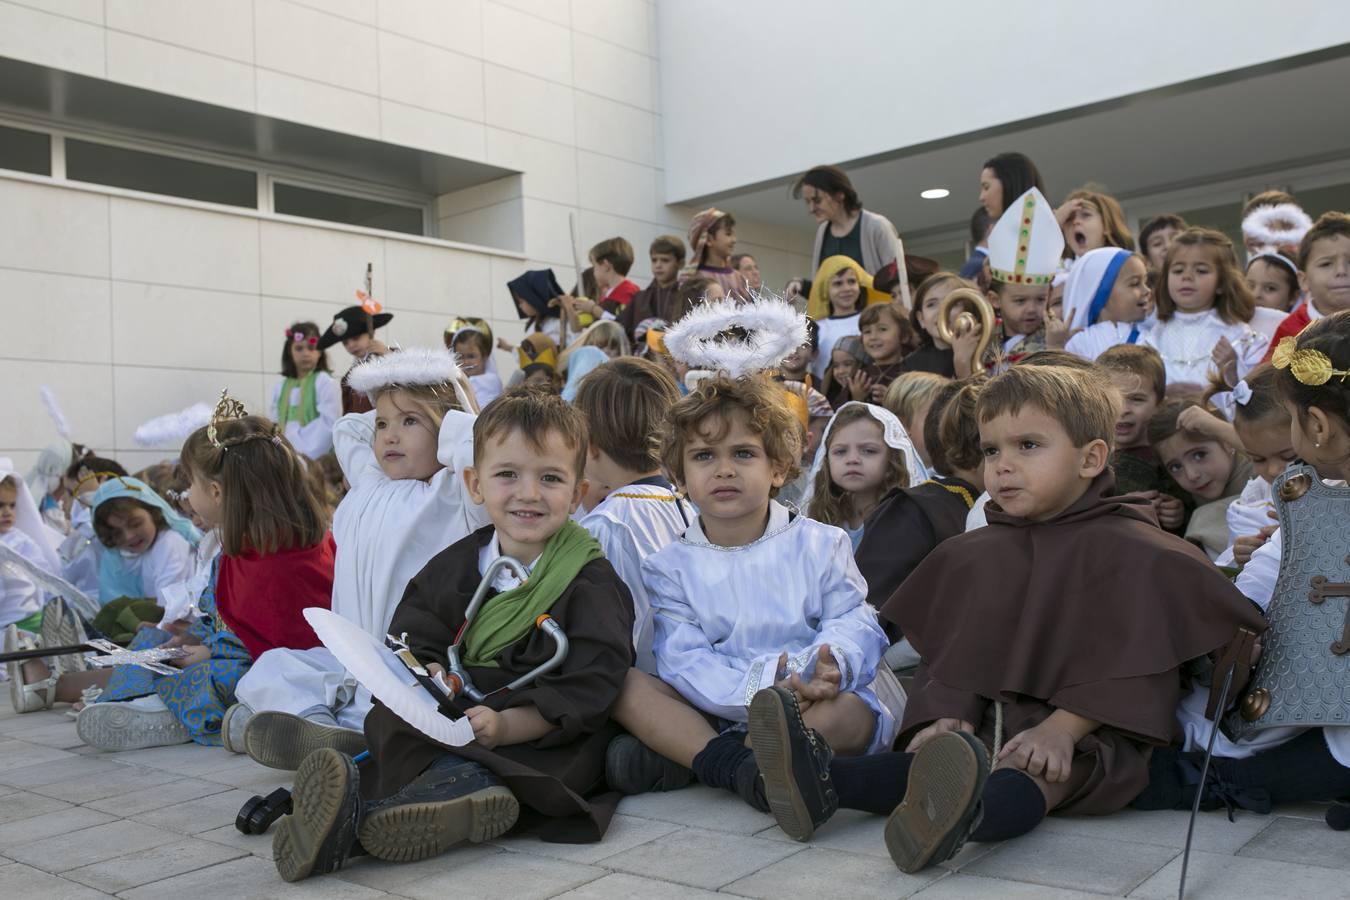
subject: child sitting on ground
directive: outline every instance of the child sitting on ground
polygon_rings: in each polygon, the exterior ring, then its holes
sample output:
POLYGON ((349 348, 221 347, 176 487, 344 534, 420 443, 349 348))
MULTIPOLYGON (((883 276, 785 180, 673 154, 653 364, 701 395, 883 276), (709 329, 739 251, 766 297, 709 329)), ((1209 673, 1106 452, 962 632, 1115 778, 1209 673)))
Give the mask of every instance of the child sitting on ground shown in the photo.
POLYGON ((1215 560, 1229 545, 1226 513, 1229 506, 1241 493, 1254 472, 1247 457, 1214 436, 1215 431, 1205 419, 1212 418, 1223 424, 1228 423, 1195 402, 1175 400, 1164 403, 1151 417, 1148 427, 1148 438, 1165 471, 1192 499, 1197 506, 1187 522, 1183 536, 1204 549, 1215 560))
POLYGON ((297 772, 292 814, 280 822, 273 841, 273 855, 281 877, 290 882, 337 870, 358 847, 379 859, 414 862, 440 853, 459 843, 490 841, 512 828, 523 813, 539 824, 543 838, 573 843, 600 840, 613 813, 614 795, 599 795, 605 749, 614 732, 607 718, 632 663, 633 612, 630 594, 592 536, 569 518, 579 503, 588 448, 584 418, 561 398, 533 389, 515 389, 483 412, 473 425, 474 462, 462 473, 472 501, 484 506, 492 523, 437 554, 410 583, 389 627, 434 674, 444 673, 447 646, 458 642, 466 674, 486 698, 479 704, 463 696, 441 702, 444 713, 470 719, 475 740, 459 748, 441 745, 404 722, 378 701, 364 723, 371 756, 359 773, 351 758, 329 747, 310 754, 297 772), (485 601, 459 641, 467 607, 489 565, 504 555, 521 562, 530 576, 523 584, 510 570, 499 572, 485 601), (560 666, 515 691, 503 688, 554 657, 555 643, 535 622, 547 613, 567 636, 569 651, 560 666))
POLYGON ((579 522, 597 539, 613 567, 632 592, 635 621, 633 636, 637 668, 654 675, 656 670, 652 647, 653 624, 648 596, 642 581, 642 561, 678 538, 689 526, 695 513, 662 472, 658 437, 668 412, 680 396, 672 378, 661 366, 647 360, 628 358, 606 364, 583 379, 574 404, 588 421, 589 446, 584 475, 589 484, 585 500, 586 514, 579 522))
POLYGON ((92 504, 95 491, 105 480, 128 475, 126 469, 114 460, 90 455, 71 464, 65 476, 67 492, 71 499, 69 514, 70 530, 59 550, 63 566, 62 574, 64 578, 86 594, 97 598, 99 594, 99 571, 102 547, 94 531, 92 504))
POLYGON ((806 733, 792 692, 774 688, 758 693, 751 706, 751 746, 781 747, 774 770, 764 767, 766 791, 784 831, 802 840, 837 806, 891 814, 884 832, 886 848, 899 868, 912 873, 952 857, 965 840, 1001 841, 1027 833, 1051 811, 1102 815, 1125 807, 1147 782, 1149 748, 1170 742, 1182 686, 1181 666, 1228 643, 1240 627, 1263 628, 1258 611, 1194 547, 1159 530, 1146 501, 1116 496, 1107 464, 1116 417, 1115 400, 1092 374, 1059 367, 1017 366, 985 385, 977 413, 987 489, 993 497, 986 527, 939 544, 883 610, 907 635, 924 658, 905 712, 899 743, 907 752, 831 761, 820 736, 806 733), (1136 575, 1151 572, 1150 591, 1138 592, 1136 575))
POLYGON ((193 549, 200 539, 200 532, 147 485, 135 478, 120 477, 104 481, 96 491, 92 502, 94 531, 101 546, 99 557, 99 598, 104 608, 94 626, 111 637, 123 632, 136 633, 136 621, 126 622, 120 611, 128 606, 127 601, 145 598, 150 602, 140 618, 150 621, 159 621, 147 607, 163 604, 158 598, 163 589, 186 579, 192 572, 193 549), (124 619, 118 626, 113 620, 117 617, 124 619))
POLYGON ((883 495, 896 488, 907 487, 926 479, 927 473, 904 428, 896 417, 885 408, 867 403, 851 402, 841 407, 827 426, 812 467, 812 494, 807 513, 812 519, 842 528, 848 533, 852 547, 856 550, 864 535, 864 524, 883 495))
POLYGON ((129 750, 195 741, 205 745, 220 746, 223 720, 238 683, 255 659, 274 647, 310 648, 319 642, 300 612, 310 606, 328 607, 332 590, 333 545, 325 514, 303 470, 302 459, 268 418, 246 415, 241 405, 223 397, 211 424, 194 432, 183 445, 182 460, 192 479, 189 502, 205 522, 220 529, 222 552, 215 562, 212 579, 198 599, 199 616, 186 635, 171 638, 159 629, 142 628, 129 649, 184 646, 187 654, 171 661, 182 673, 165 677, 132 665, 90 674, 81 684, 73 674, 58 681, 58 699, 71 700, 91 683, 105 685, 99 700, 82 710, 76 723, 79 736, 89 745, 105 750, 129 750), (68 679, 75 696, 62 695, 68 679))
POLYGON ((1119 414, 1114 431, 1115 447, 1109 462, 1116 478, 1116 488, 1121 494, 1140 493, 1152 501, 1161 527, 1173 533, 1181 533, 1194 504, 1165 470, 1148 439, 1148 424, 1166 395, 1166 376, 1164 363, 1155 348, 1134 344, 1114 346, 1098 356, 1096 362, 1107 374, 1120 399, 1119 414))
MULTIPOLYGON (((335 427, 334 442, 351 490, 333 519, 335 554, 332 610, 372 636, 382 640, 409 581, 437 553, 481 527, 487 516, 467 498, 461 473, 472 461, 472 429, 476 413, 462 372, 449 352, 411 347, 355 367, 348 382, 373 400, 373 412, 344 416, 335 427)), ((225 746, 271 768, 295 770, 311 751, 328 745, 355 754, 364 749, 363 721, 370 708, 370 698, 325 646, 303 649, 277 648, 262 655, 237 685, 237 704, 226 713, 225 746)))
POLYGON ((778 684, 796 691, 807 701, 802 714, 844 754, 871 753, 889 747, 895 720, 872 688, 886 643, 843 531, 796 514, 772 499, 795 473, 799 452, 799 427, 779 387, 760 374, 733 378, 717 374, 672 408, 661 447, 664 466, 685 489, 700 514, 681 538, 644 561, 643 578, 655 616, 655 653, 659 680, 633 670, 613 715, 635 738, 611 747, 605 771, 610 786, 626 794, 680 787, 695 775, 702 784, 732 791, 758 810, 768 811, 755 758, 745 743, 749 699, 761 687, 778 684))

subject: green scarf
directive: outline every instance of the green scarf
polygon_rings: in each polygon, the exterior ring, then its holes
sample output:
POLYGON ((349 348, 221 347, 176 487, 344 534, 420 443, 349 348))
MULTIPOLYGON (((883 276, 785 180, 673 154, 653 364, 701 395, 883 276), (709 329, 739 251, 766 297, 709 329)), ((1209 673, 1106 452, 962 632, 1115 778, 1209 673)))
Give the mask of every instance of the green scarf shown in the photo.
POLYGON ((463 664, 467 667, 498 668, 497 655, 529 633, 538 617, 548 611, 587 563, 604 555, 601 546, 586 529, 569 519, 550 539, 528 579, 522 584, 488 599, 479 610, 463 639, 463 664))
POLYGON ((302 379, 288 377, 284 379, 278 401, 276 423, 283 430, 289 421, 298 421, 302 427, 318 418, 316 395, 316 378, 318 373, 315 369, 302 379), (300 404, 297 408, 291 402, 293 389, 300 386, 300 404))

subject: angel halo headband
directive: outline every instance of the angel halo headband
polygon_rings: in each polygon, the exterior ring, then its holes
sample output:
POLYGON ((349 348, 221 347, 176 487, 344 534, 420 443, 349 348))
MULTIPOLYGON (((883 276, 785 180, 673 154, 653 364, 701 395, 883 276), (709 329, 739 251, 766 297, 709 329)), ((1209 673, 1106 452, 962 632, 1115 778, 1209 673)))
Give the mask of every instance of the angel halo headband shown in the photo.
POLYGON ((1343 370, 1335 368, 1331 359, 1322 351, 1310 348, 1298 349, 1297 338, 1293 336, 1287 336, 1280 341, 1272 355, 1271 362, 1278 369, 1288 369, 1293 377, 1302 384, 1309 386, 1319 386, 1325 384, 1335 377, 1338 377, 1343 385, 1350 376, 1350 369, 1343 370))
POLYGON ((1282 204, 1262 206, 1255 209, 1243 220, 1241 227, 1244 237, 1257 242, 1262 246, 1298 245, 1313 225, 1311 217, 1296 204, 1282 204))
POLYGON ((454 355, 446 350, 413 347, 371 358, 357 365, 347 377, 347 384, 353 390, 364 393, 373 403, 379 393, 400 387, 429 387, 433 389, 451 387, 463 410, 469 413, 476 408, 465 391, 463 384, 464 377, 454 355))
POLYGON ((777 368, 787 356, 808 340, 806 318, 789 303, 771 292, 752 292, 750 301, 742 302, 729 298, 700 304, 664 332, 664 345, 667 353, 691 368, 725 373, 734 379, 777 368))

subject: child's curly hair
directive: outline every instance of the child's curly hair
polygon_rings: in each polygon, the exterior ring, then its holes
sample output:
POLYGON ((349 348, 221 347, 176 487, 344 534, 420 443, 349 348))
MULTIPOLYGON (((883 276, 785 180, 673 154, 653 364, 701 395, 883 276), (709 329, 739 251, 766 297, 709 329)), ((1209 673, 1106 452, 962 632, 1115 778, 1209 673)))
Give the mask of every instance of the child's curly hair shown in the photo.
MULTIPOLYGON (((675 403, 666 420, 662 441, 661 460, 674 482, 681 485, 685 482, 684 454, 690 439, 696 437, 712 441, 721 440, 730 428, 730 418, 738 413, 743 415, 749 430, 762 439, 767 457, 774 466, 785 469, 785 483, 798 476, 801 451, 801 428, 798 418, 787 404, 783 388, 763 375, 734 379, 719 375, 703 380, 697 389, 675 403)), ((772 488, 769 497, 777 496, 778 488, 772 488)))

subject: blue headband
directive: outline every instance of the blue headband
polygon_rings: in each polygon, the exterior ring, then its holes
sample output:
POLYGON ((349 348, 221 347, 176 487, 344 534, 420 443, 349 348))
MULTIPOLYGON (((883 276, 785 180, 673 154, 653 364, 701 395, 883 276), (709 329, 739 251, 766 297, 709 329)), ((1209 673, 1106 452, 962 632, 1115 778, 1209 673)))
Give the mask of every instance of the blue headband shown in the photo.
POLYGON ((1129 251, 1121 249, 1108 264, 1089 305, 1088 316, 1088 326, 1096 324, 1109 298, 1120 270, 1127 259, 1133 254, 1129 251))

